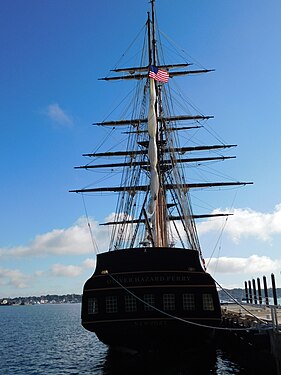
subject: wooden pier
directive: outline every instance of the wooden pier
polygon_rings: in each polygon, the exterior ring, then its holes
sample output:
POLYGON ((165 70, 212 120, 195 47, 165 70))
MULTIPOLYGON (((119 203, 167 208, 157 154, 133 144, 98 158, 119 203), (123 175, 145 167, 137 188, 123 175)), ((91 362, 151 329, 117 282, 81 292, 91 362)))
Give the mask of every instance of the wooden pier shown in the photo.
POLYGON ((226 303, 221 305, 223 321, 226 327, 232 327, 250 328, 260 331, 260 338, 258 335, 249 333, 244 334, 237 333, 236 335, 250 344, 255 349, 256 341, 258 340, 263 343, 263 350, 265 349, 272 357, 275 363, 277 374, 281 375, 281 308, 276 306, 269 306, 257 304, 250 304, 226 303))
POLYGON ((281 308, 274 306, 269 306, 254 304, 248 304, 244 303, 240 304, 236 303, 226 303, 221 305, 223 318, 235 319, 246 326, 252 327, 254 324, 258 324, 262 321, 269 324, 274 326, 275 328, 279 327, 281 331, 281 308))

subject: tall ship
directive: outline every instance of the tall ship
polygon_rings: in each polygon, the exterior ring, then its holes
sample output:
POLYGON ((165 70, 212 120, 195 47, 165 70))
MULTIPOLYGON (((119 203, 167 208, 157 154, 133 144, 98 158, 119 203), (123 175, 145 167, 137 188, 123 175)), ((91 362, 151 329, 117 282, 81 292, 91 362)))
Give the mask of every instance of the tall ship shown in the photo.
POLYGON ((102 223, 111 229, 110 245, 108 251, 97 255, 96 269, 84 285, 82 301, 82 324, 84 328, 95 333, 100 341, 112 347, 146 350, 181 347, 194 347, 211 344, 215 328, 221 326, 221 308, 215 281, 206 269, 199 241, 195 221, 224 214, 195 214, 192 209, 190 192, 195 189, 244 185, 248 182, 227 181, 201 182, 190 181, 188 166, 228 159, 233 157, 221 155, 223 151, 236 145, 230 144, 195 145, 188 142, 190 132, 201 128, 211 116, 196 114, 174 113, 172 82, 178 77, 209 73, 210 69, 192 69, 189 63, 165 62, 157 32, 154 0, 152 0, 146 23, 145 41, 139 64, 132 67, 126 66, 114 69, 113 75, 103 78, 107 81, 125 80, 134 81, 134 94, 128 118, 103 121, 94 125, 122 129, 121 134, 126 142, 126 147, 111 151, 100 151, 83 155, 92 160, 87 164, 76 167, 95 171, 102 169, 121 170, 121 180, 114 186, 102 186, 71 190, 80 194, 103 193, 106 200, 106 193, 116 193, 117 203, 112 221, 102 223), (103 163, 103 158, 110 158, 110 162, 103 163))

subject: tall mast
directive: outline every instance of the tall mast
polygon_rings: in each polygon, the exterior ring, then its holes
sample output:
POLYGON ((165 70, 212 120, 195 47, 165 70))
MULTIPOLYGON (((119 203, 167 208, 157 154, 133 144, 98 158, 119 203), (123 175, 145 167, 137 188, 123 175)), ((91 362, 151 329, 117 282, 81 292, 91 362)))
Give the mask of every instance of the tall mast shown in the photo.
MULTIPOLYGON (((157 163, 156 168, 159 187, 158 192, 156 197, 155 212, 152 218, 152 222, 154 237, 154 243, 156 247, 168 247, 167 228, 167 212, 165 191, 163 188, 164 184, 163 177, 160 165, 163 158, 162 152, 163 146, 163 129, 161 129, 161 121, 160 119, 163 114, 161 108, 161 87, 156 84, 156 81, 151 82, 155 90, 156 94, 155 104, 156 126, 156 140, 157 147, 156 151, 157 155, 157 163)), ((151 0, 152 20, 151 25, 150 23, 151 30, 149 30, 149 37, 150 53, 149 60, 152 61, 152 65, 157 66, 157 48, 155 32, 155 10, 154 8, 155 0, 151 0)), ((151 171, 152 174, 152 168, 151 171)))
POLYGON ((98 168, 113 168, 123 167, 120 185, 111 187, 97 187, 71 190, 78 193, 95 192, 103 193, 110 192, 119 192, 117 203, 115 219, 106 225, 113 225, 110 245, 110 249, 129 248, 139 246, 148 246, 163 248, 171 246, 174 241, 181 241, 182 247, 201 251, 194 219, 211 216, 193 214, 189 193, 190 189, 226 186, 235 186, 249 184, 244 182, 203 182, 187 183, 184 168, 185 163, 189 163, 229 159, 233 157, 195 155, 195 157, 183 157, 187 153, 229 148, 237 146, 224 144, 192 146, 188 146, 177 136, 178 130, 186 130, 203 127, 199 123, 214 117, 200 114, 174 114, 174 109, 169 98, 169 89, 162 82, 149 77, 148 71, 153 67, 169 72, 169 78, 185 75, 204 73, 212 71, 206 69, 196 70, 182 69, 190 65, 189 63, 175 63, 163 64, 159 57, 157 48, 160 41, 156 40, 156 33, 155 0, 150 0, 151 9, 147 14, 147 29, 145 46, 147 53, 143 54, 139 65, 113 69, 117 76, 100 78, 104 80, 137 80, 136 90, 136 99, 140 95, 143 88, 143 99, 134 101, 132 109, 131 118, 120 119, 116 121, 110 120, 96 123, 92 125, 111 127, 131 126, 131 130, 123 132, 129 136, 126 149, 120 150, 110 149, 104 153, 100 151, 82 155, 90 157, 117 157, 117 162, 90 164, 78 167, 83 169, 98 168), (191 126, 181 126, 182 121, 192 121, 191 126), (180 220, 180 232, 175 222, 180 220), (121 162, 119 157, 126 157, 121 162))

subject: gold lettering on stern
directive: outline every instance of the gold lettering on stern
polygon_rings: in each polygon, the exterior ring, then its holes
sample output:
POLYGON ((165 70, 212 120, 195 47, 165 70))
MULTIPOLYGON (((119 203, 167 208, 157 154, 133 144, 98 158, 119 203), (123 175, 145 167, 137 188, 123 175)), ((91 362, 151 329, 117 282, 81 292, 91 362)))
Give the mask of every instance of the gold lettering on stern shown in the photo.
MULTIPOLYGON (((139 276, 121 277, 117 276, 116 275, 115 280, 119 282, 120 284, 125 285, 152 283, 174 282, 186 282, 190 281, 190 277, 186 275, 181 275, 173 276, 175 275, 171 275, 169 276, 139 276)), ((108 279, 107 282, 108 285, 111 285, 115 283, 115 281, 111 279, 108 279)))

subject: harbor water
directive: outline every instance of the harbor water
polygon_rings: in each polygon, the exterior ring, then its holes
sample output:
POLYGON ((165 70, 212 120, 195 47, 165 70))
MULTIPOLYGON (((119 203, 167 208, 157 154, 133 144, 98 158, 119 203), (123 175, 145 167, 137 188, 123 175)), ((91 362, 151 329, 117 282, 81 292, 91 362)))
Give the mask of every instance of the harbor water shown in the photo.
POLYGON ((213 352, 199 353, 195 356, 177 355, 177 353, 160 357, 153 356, 144 358, 138 354, 121 354, 108 349, 108 347, 99 342, 95 335, 82 328, 80 324, 80 304, 48 304, 44 305, 7 306, 0 308, 0 375, 24 375, 47 374, 64 375, 75 374, 80 375, 87 374, 99 375, 120 374, 124 375, 129 374, 157 375, 212 374, 228 375, 233 374, 255 374, 259 373, 256 367, 252 369, 244 364, 240 363, 239 358, 233 358, 233 354, 219 348, 213 348, 213 352))

